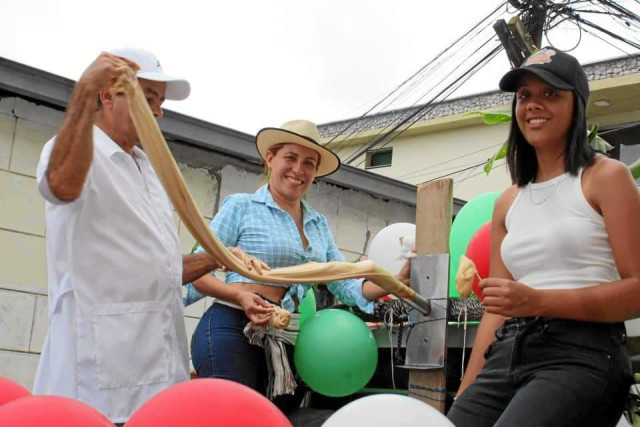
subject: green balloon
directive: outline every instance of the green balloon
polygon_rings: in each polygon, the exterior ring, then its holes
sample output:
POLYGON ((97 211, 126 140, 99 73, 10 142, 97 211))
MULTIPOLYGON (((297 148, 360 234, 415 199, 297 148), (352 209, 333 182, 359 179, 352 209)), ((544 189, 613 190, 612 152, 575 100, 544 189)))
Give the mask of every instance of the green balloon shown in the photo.
POLYGON ((455 287, 455 276, 457 272, 461 255, 465 254, 468 245, 472 237, 477 230, 488 221, 492 219, 494 207, 496 200, 501 193, 499 192, 488 192, 480 195, 467 202, 460 210, 455 219, 452 225, 449 242, 450 256, 450 274, 449 297, 459 297, 459 293, 455 287))
POLYGON ((306 321, 306 320, 316 314, 316 302, 315 293, 313 288, 309 288, 306 293, 298 307, 298 310, 300 314, 299 322, 301 328, 306 321))
POLYGON ((372 377, 376 368, 378 355, 376 340, 371 332, 363 321, 352 313, 342 310, 330 309, 320 311, 306 321, 305 326, 300 332, 296 342, 294 354, 294 362, 299 375, 311 389, 326 396, 337 397, 349 395, 363 388, 372 377))

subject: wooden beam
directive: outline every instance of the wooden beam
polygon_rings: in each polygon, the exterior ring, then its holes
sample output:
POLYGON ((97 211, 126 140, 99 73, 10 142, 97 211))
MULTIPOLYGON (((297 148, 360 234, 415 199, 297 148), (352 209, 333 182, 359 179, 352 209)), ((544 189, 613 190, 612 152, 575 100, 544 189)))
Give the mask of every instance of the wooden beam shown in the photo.
MULTIPOLYGON (((417 255, 429 255, 449 252, 449 236, 451 227, 453 199, 452 195, 453 179, 448 178, 417 185, 416 222, 416 249, 417 255)), ((409 373, 409 387, 410 395, 427 403, 443 413, 445 409, 446 385, 446 379, 444 369, 425 370, 411 369, 409 373)), ((446 335, 443 350, 445 356, 444 360, 446 366, 446 335)))

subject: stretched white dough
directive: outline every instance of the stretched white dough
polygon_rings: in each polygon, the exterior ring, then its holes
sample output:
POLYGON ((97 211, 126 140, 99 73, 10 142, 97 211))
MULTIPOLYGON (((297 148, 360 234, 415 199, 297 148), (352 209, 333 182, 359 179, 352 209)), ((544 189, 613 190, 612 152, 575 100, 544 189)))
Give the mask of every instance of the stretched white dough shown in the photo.
POLYGON ((402 283, 394 276, 372 261, 368 260, 355 263, 338 262, 320 263, 308 263, 286 268, 278 268, 258 274, 252 270, 248 270, 245 265, 226 248, 211 231, 197 207, 191 195, 151 111, 144 94, 137 81, 126 74, 115 83, 112 89, 127 92, 131 116, 142 145, 153 166, 155 171, 180 217, 193 236, 206 251, 229 269, 249 278, 260 282, 282 284, 311 283, 321 283, 351 278, 365 278, 374 282, 387 291, 401 298, 412 298, 416 295, 415 291, 402 283))

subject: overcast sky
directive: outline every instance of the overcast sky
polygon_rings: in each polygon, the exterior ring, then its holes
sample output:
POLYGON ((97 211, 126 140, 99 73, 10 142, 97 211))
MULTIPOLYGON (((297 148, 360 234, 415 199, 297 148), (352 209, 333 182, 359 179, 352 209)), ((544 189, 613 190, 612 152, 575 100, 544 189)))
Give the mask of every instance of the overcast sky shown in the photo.
MULTIPOLYGON (((192 95, 186 101, 165 103, 166 108, 252 134, 263 126, 277 126, 288 119, 305 118, 320 123, 357 116, 376 100, 396 87, 501 3, 495 0, 266 0, 181 1, 113 0, 99 2, 88 0, 5 0, 2 7, 3 21, 0 27, 0 56, 76 80, 100 51, 120 47, 143 47, 155 53, 167 73, 187 78, 192 84, 192 95)), ((476 76, 460 93, 471 93, 496 89, 499 78, 509 67, 505 54, 501 53, 491 67, 476 76)), ((589 62, 623 54, 619 51, 588 36, 575 53, 582 62, 589 62)), ((568 32, 557 43, 570 43, 575 34, 568 32)), ((638 2, 622 1, 629 7, 638 6, 638 2)))

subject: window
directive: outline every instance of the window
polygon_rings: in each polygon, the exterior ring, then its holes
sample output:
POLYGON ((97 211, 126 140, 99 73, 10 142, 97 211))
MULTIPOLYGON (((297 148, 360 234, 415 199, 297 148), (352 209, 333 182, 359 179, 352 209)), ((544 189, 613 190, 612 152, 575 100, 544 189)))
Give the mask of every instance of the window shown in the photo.
POLYGON ((374 168, 391 166, 392 162, 392 147, 388 147, 390 148, 386 148, 375 150, 371 150, 366 153, 366 159, 365 168, 367 169, 374 168))

